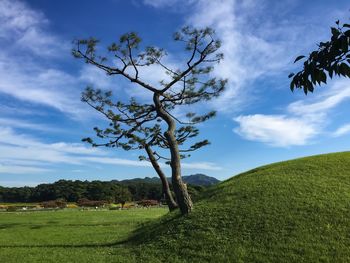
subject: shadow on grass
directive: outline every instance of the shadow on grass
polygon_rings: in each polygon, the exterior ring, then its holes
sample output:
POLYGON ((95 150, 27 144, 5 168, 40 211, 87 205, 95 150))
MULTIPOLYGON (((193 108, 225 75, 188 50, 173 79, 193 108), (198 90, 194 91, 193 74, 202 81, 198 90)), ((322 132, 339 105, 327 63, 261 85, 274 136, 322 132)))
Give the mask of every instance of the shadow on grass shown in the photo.
MULTIPOLYGON (((167 227, 169 223, 181 217, 180 213, 174 212, 175 213, 168 214, 156 220, 151 220, 147 222, 143 223, 132 232, 128 238, 119 241, 107 243, 85 244, 45 244, 41 245, 33 244, 26 244, 4 245, 0 244, 0 249, 7 248, 74 248, 98 248, 109 247, 111 248, 119 246, 126 246, 130 248, 144 243, 154 239, 158 235, 162 232, 167 230, 167 227)), ((21 226, 29 227, 32 229, 39 229, 45 227, 49 227, 55 222, 49 222, 52 224, 45 225, 21 224, 22 223, 2 224, 0 225, 0 229, 7 229, 16 227, 21 226)), ((78 225, 81 226, 91 226, 102 225, 109 226, 114 224, 106 224, 94 224, 78 225)), ((63 224, 62 226, 78 226, 75 224, 63 224)))
POLYGON ((164 233, 168 233, 171 229, 172 223, 178 219, 182 217, 179 211, 175 211, 165 215, 160 218, 146 222, 141 225, 132 232, 128 239, 124 241, 124 244, 131 247, 140 245, 156 240, 158 236, 162 235, 164 233))
POLYGON ((79 223, 73 224, 59 224, 59 222, 49 222, 45 224, 40 224, 20 223, 14 223, 0 224, 0 230, 9 229, 19 227, 27 227, 31 229, 39 229, 47 227, 58 227, 56 226, 63 227, 89 227, 104 226, 109 227, 114 226, 118 226, 122 225, 118 222, 119 223, 106 223, 86 224, 77 224, 79 223))
POLYGON ((116 242, 101 244, 79 244, 75 245, 73 244, 54 244, 36 245, 32 245, 28 244, 24 245, 25 244, 13 245, 0 245, 0 249, 5 248, 95 248, 112 247, 125 244, 126 241, 124 240, 116 242))
MULTIPOLYGON (((172 222, 182 217, 179 211, 175 211, 166 215, 154 220, 150 220, 142 223, 134 230, 130 234, 127 238, 113 242, 106 243, 78 244, 14 244, 12 245, 0 244, 0 249, 13 248, 49 248, 69 248, 73 249, 86 248, 116 248, 120 246, 127 247, 132 249, 156 239, 160 235, 169 231, 169 226, 173 225, 172 222)), ((39 229, 47 227, 57 226, 57 222, 60 227, 73 226, 87 227, 100 226, 114 226, 112 225, 120 226, 120 223, 79 224, 60 224, 56 221, 50 221, 45 224, 12 223, 4 224, 0 224, 0 230, 16 228, 17 227, 27 227, 31 229, 39 229)))

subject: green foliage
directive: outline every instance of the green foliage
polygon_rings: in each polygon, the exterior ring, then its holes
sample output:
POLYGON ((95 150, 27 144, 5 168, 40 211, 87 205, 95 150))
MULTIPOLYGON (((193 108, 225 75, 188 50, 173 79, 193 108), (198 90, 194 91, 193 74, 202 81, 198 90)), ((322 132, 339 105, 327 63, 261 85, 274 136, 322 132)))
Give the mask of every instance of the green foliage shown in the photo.
POLYGON ((96 201, 90 200, 86 198, 82 198, 77 201, 77 205, 81 207, 101 207, 106 206, 104 205, 108 202, 103 200, 101 201, 96 201))
POLYGON ((158 206, 159 204, 160 203, 156 200, 141 200, 136 203, 139 205, 145 207, 158 206))
MULTIPOLYGON (((350 43, 350 24, 343 24, 341 27, 338 20, 336 22, 337 27, 331 27, 331 33, 332 35, 330 40, 326 42, 320 42, 318 46, 318 50, 312 51, 303 63, 303 69, 296 74, 292 73, 288 77, 293 79, 290 84, 290 87, 292 91, 296 88, 303 89, 305 94, 309 92, 313 92, 315 86, 323 83, 327 84, 327 73, 330 78, 336 76, 350 77, 350 53, 349 49, 350 43)), ((304 56, 299 56, 295 59, 294 63, 306 57, 304 56)))
MULTIPOLYGON (((159 201, 163 199, 163 191, 161 183, 159 179, 155 177, 155 180, 148 181, 144 179, 139 180, 135 179, 122 181, 112 181, 108 182, 98 181, 94 181, 90 182, 86 181, 80 181, 60 180, 52 184, 42 184, 35 187, 14 187, 0 188, 0 193, 3 197, 1 202, 21 202, 25 203, 32 202, 39 202, 52 201, 52 205, 55 206, 54 200, 62 199, 68 202, 76 202, 81 199, 85 199, 95 201, 101 201, 119 203, 124 203, 133 200, 135 201, 145 199, 150 199, 159 201)), ((203 190, 194 190, 191 194, 193 193, 193 197, 198 196, 204 189, 189 185, 188 188, 190 191, 193 187, 203 190)))
POLYGON ((52 184, 41 184, 35 187, 24 187, 12 188, 8 187, 0 189, 0 193, 3 202, 40 202, 61 199, 71 202, 75 202, 82 198, 87 198, 91 200, 104 200, 112 202, 120 202, 121 199, 128 201, 132 199, 131 194, 127 186, 114 182, 110 182, 94 181, 90 182, 86 181, 80 181, 60 180, 52 184))
POLYGON ((45 208, 65 208, 67 206, 67 202, 63 199, 58 199, 56 200, 49 201, 43 202, 42 201, 41 206, 43 206, 45 208))

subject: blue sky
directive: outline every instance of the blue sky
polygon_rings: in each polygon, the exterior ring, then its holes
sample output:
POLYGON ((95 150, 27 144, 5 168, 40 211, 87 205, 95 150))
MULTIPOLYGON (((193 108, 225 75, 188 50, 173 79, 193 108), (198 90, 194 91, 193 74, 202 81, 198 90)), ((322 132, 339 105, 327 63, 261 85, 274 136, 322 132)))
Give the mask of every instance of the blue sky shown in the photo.
MULTIPOLYGON (((348 150, 350 146, 350 116, 349 111, 350 79, 335 79, 308 96, 298 91, 292 93, 289 89, 288 74, 299 67, 291 62, 298 54, 306 54, 316 48, 316 43, 330 38, 330 28, 337 19, 348 22, 350 4, 346 1, 320 0, 316 1, 288 0, 275 1, 247 0, 243 1, 231 0, 214 1, 206 0, 136 0, 130 1, 114 0, 96 1, 0 0, 0 185, 9 186, 34 185, 60 179, 105 180, 152 176, 156 175, 147 162, 138 162, 138 152, 126 152, 121 149, 96 149, 82 143, 81 138, 93 135, 92 127, 105 125, 104 119, 80 101, 80 94, 87 85, 108 90, 113 89, 123 101, 133 95, 140 100, 148 99, 145 92, 118 79, 109 77, 96 69, 73 58, 70 53, 73 39, 95 36, 106 46, 119 38, 121 34, 131 31, 137 31, 146 45, 153 45, 165 48, 169 55, 165 61, 168 65, 180 65, 184 53, 172 41, 171 34, 185 25, 200 27, 211 26, 223 43, 224 60, 212 74, 229 80, 228 87, 221 97, 198 107, 210 110, 215 109, 219 113, 216 118, 200 126, 201 138, 208 138, 212 144, 194 153, 192 157, 183 161, 183 174, 204 173, 224 180, 240 172, 264 164, 314 154, 348 150)), ((143 74, 145 81, 156 84, 165 74, 158 68, 147 68, 143 74)))

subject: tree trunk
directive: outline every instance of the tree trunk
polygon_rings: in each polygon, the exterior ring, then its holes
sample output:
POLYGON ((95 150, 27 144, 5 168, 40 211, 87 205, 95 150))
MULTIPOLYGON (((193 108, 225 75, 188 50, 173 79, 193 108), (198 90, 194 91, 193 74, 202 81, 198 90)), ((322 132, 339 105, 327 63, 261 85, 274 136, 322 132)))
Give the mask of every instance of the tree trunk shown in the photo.
POLYGON ((170 190, 169 184, 167 179, 165 175, 161 169, 155 157, 151 148, 147 143, 145 146, 145 149, 148 155, 150 161, 153 167, 156 171, 161 180, 164 194, 165 194, 166 201, 169 209, 171 211, 172 211, 179 207, 178 206, 175 201, 170 190))
POLYGON ((181 160, 177 142, 176 138, 174 134, 176 128, 176 124, 172 117, 164 110, 160 101, 159 98, 160 95, 158 93, 154 93, 153 100, 155 104, 157 113, 168 125, 168 128, 164 135, 168 142, 171 155, 171 159, 170 164, 172 172, 172 184, 174 189, 176 200, 180 209, 182 214, 187 214, 191 212, 193 208, 193 204, 189 194, 188 193, 186 185, 183 183, 181 175, 181 160))

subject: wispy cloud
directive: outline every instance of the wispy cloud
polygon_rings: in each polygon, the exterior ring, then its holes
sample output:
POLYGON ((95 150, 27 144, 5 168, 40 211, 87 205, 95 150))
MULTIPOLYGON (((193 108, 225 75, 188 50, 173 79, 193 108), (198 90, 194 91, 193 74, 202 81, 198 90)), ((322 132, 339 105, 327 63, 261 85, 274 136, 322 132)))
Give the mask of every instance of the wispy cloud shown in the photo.
POLYGON ((37 167, 28 166, 10 165, 5 165, 0 163, 0 174, 29 174, 46 173, 51 171, 52 170, 48 169, 37 167))
POLYGON ((43 23, 47 24, 47 20, 41 12, 34 11, 29 8, 23 2, 15 1, 4 0, 0 2, 0 19, 2 26, 0 30, 1 36, 9 34, 8 32, 13 33, 20 33, 28 29, 28 28, 37 26, 43 23))
POLYGON ((192 0, 143 0, 143 3, 147 5, 151 6, 155 8, 164 8, 175 7, 180 8, 186 6, 196 1, 192 0))
POLYGON ((270 24, 271 22, 266 14, 277 16, 278 9, 272 14, 273 10, 269 6, 265 6, 259 1, 244 1, 226 0, 216 1, 202 0, 197 2, 192 16, 189 16, 187 23, 198 27, 209 26, 215 29, 218 36, 222 41, 222 46, 221 50, 224 54, 225 58, 216 68, 214 74, 218 76, 229 80, 227 89, 222 96, 213 102, 213 105, 217 110, 227 112, 235 112, 244 110, 246 106, 256 99, 253 82, 262 77, 272 75, 281 72, 286 66, 291 59, 292 50, 297 50, 301 39, 304 39, 303 33, 303 28, 296 29, 297 25, 281 20, 281 22, 274 22, 273 28, 270 24))
MULTIPOLYGON (((262 142, 271 145, 284 147, 288 146, 309 144, 316 136, 325 133, 325 129, 331 121, 330 116, 333 110, 343 102, 350 99, 350 83, 346 80, 337 80, 326 90, 311 98, 294 102, 287 106, 287 111, 280 115, 265 115, 261 114, 247 115, 242 115, 233 119, 240 125, 233 130, 245 139, 262 142)), ((336 137, 343 135, 350 131, 350 125, 346 124, 331 134, 336 137)))
POLYGON ((234 129, 234 131, 241 136, 249 140, 262 142, 274 146, 279 146, 284 147, 294 145, 303 145, 305 144, 318 133, 318 128, 315 124, 311 124, 305 120, 299 118, 284 116, 286 115, 268 115, 256 114, 255 115, 239 116, 234 119, 240 126, 234 129))
POLYGON ((51 107, 63 112, 69 113, 73 115, 77 115, 83 111, 80 106, 80 94, 73 89, 78 84, 74 78, 68 74, 59 70, 45 68, 38 64, 24 60, 13 58, 9 55, 3 54, 3 58, 0 64, 0 92, 7 94, 19 100, 34 103, 51 107))
POLYGON ((198 162, 188 163, 184 162, 183 164, 182 162, 182 167, 185 169, 205 170, 210 170, 214 171, 218 170, 222 170, 222 167, 214 163, 210 162, 198 162))
POLYGON ((18 128, 41 131, 59 132, 63 132, 62 131, 61 129, 52 127, 47 124, 44 124, 29 122, 27 120, 15 118, 1 118, 0 116, 0 127, 5 127, 18 128))
MULTIPOLYGON (((69 143, 65 142, 47 143, 41 141, 31 136, 15 132, 12 128, 0 127, 0 173, 39 173, 55 170, 55 164, 65 164, 74 165, 78 167, 90 166, 95 164, 131 166, 136 167, 151 167, 150 163, 122 158, 114 157, 107 151, 97 148, 92 148, 79 143, 69 143)), ((183 163, 183 169, 217 170, 221 169, 215 163, 199 162, 197 163, 183 163)), ((160 165, 165 168, 170 167, 162 163, 160 165)))
POLYGON ((62 57, 67 57, 69 54, 70 40, 63 39, 50 32, 49 27, 49 21, 42 12, 31 9, 26 3, 16 0, 4 0, 0 2, 0 21, 1 25, 0 32, 0 92, 21 101, 47 106, 72 116, 76 116, 84 114, 80 101, 80 89, 75 87, 82 87, 83 81, 60 69, 56 68, 55 62, 62 57))
POLYGON ((0 30, 0 39, 3 41, 10 41, 15 43, 16 48, 20 48, 26 51, 32 52, 36 55, 43 56, 59 56, 60 51, 67 51, 69 47, 68 42, 62 42, 54 35, 49 33, 45 28, 49 25, 49 21, 46 18, 43 13, 31 9, 24 3, 20 1, 16 1, 2 0, 0 3, 0 21, 2 26, 0 30))
POLYGON ((12 166, 17 164, 20 168, 24 165, 29 166, 46 166, 52 164, 57 164, 61 163, 70 164, 79 164, 83 163, 76 157, 87 154, 94 155, 106 155, 103 151, 93 148, 88 148, 81 144, 70 143, 44 143, 29 135, 17 133, 10 128, 0 127, 0 163, 3 165, 11 164, 12 166))
POLYGON ((132 160, 118 158, 106 157, 83 157, 79 159, 86 162, 91 162, 103 164, 120 165, 132 166, 147 167, 151 167, 150 163, 142 161, 132 160))
POLYGON ((316 98, 312 98, 310 103, 310 99, 305 98, 304 100, 300 100, 290 104, 288 107, 288 111, 295 114, 302 115, 308 114, 323 113, 330 110, 334 108, 344 101, 348 100, 350 97, 350 82, 346 79, 338 79, 330 85, 332 86, 327 87, 327 90, 322 92, 318 89, 319 94, 316 98))
POLYGON ((350 132, 350 124, 348 123, 346 124, 345 124, 340 127, 335 131, 332 134, 333 137, 338 137, 349 134, 350 132))
MULTIPOLYGON (((320 17, 310 15, 301 17, 293 15, 292 20, 289 12, 297 7, 301 2, 295 1, 284 1, 277 3, 266 1, 248 0, 250 1, 226 0, 212 1, 208 0, 190 1, 177 0, 167 1, 147 1, 143 2, 156 8, 167 8, 171 6, 188 6, 183 12, 187 14, 185 24, 201 27, 209 26, 215 29, 218 38, 222 40, 222 46, 221 50, 226 58, 215 68, 215 75, 229 80, 227 88, 221 97, 213 101, 212 106, 221 112, 232 113, 242 112, 255 101, 259 99, 260 93, 266 88, 256 83, 268 77, 279 76, 282 72, 286 76, 289 68, 293 67, 292 63, 293 57, 301 51, 314 46, 321 36, 328 37, 327 26, 320 23, 320 17)), ((288 89, 285 81, 286 89, 288 89)), ((270 89, 275 87, 267 87, 270 89)))

